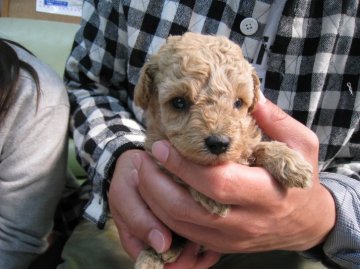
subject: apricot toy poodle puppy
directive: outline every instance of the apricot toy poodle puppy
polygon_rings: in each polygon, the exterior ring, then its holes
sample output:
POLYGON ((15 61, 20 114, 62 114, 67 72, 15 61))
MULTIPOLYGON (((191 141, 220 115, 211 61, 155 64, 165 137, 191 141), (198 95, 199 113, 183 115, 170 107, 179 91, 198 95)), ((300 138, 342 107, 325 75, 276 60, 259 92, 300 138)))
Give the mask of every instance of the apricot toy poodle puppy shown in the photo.
MULTIPOLYGON (((135 89, 135 103, 144 110, 146 123, 147 135, 145 147, 150 153, 153 142, 160 140, 169 140, 182 156, 196 163, 203 165, 214 165, 229 161, 247 165, 264 167, 285 187, 306 187, 311 184, 312 168, 299 154, 282 143, 274 141, 264 141, 260 131, 251 115, 253 109, 258 99, 260 88, 260 82, 253 68, 244 58, 240 47, 225 37, 188 33, 181 36, 171 36, 161 48, 158 53, 152 56, 142 69, 138 83, 135 89)), ((162 269, 164 264, 175 261, 180 254, 186 240, 176 237, 175 243, 168 252, 159 254, 150 248, 145 249, 139 256, 135 264, 135 269, 162 269)), ((220 216, 226 216, 230 209, 230 205, 221 204, 188 187, 192 197, 211 213, 220 216)))

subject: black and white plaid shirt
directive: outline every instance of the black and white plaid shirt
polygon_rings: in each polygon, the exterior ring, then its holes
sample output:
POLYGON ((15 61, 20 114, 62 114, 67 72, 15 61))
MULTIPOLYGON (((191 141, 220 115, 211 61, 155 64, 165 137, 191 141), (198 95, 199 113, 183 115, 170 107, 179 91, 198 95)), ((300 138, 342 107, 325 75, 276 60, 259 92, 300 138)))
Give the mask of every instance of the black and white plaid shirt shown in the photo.
POLYGON ((265 50, 268 54, 268 67, 263 84, 265 96, 316 133, 320 141, 320 153, 319 160, 321 181, 332 193, 336 201, 338 218, 336 226, 323 247, 326 254, 334 261, 348 268, 359 268, 360 264, 360 133, 359 129, 360 107, 359 79, 360 65, 360 9, 358 0, 287 0, 280 19, 279 26, 273 45, 268 46, 264 32, 265 25, 274 18, 268 15, 273 0, 197 0, 159 0, 155 1, 143 0, 84 0, 82 25, 75 38, 73 50, 68 60, 65 75, 72 106, 71 129, 80 162, 85 169, 92 184, 91 198, 85 209, 85 217, 96 222, 100 228, 104 225, 107 214, 107 187, 115 161, 120 154, 129 149, 142 148, 144 140, 143 128, 141 124, 142 112, 133 105, 133 92, 139 76, 139 71, 148 57, 156 52, 169 35, 179 35, 187 31, 226 36, 240 45, 247 59, 256 65, 265 50), (254 18, 257 23, 257 31, 251 35, 244 35, 240 25, 245 18, 254 18))

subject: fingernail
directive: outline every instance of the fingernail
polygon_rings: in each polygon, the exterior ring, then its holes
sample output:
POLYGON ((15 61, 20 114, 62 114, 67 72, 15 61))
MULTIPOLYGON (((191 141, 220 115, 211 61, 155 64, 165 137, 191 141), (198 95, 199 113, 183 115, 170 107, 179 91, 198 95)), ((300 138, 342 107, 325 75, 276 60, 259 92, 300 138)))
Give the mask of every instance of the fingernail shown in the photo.
POLYGON ((262 104, 264 104, 266 101, 267 100, 262 92, 263 91, 259 91, 259 98, 258 102, 262 104))
POLYGON ((155 158, 161 162, 165 162, 168 158, 169 154, 169 145, 166 143, 162 141, 156 141, 152 146, 152 153, 155 158))
POLYGON ((165 249, 165 240, 163 235, 159 230, 153 229, 149 234, 148 239, 151 247, 158 253, 162 253, 165 249))

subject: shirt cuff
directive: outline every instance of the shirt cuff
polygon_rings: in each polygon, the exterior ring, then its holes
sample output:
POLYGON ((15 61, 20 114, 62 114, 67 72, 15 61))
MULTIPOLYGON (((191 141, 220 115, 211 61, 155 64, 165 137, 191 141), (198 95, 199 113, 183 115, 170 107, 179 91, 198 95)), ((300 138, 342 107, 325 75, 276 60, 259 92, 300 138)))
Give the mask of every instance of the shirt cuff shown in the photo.
POLYGON ((346 268, 350 269, 355 268, 359 268, 360 264, 360 196, 357 190, 360 190, 360 182, 352 178, 337 174, 331 173, 320 173, 320 183, 330 191, 334 199, 336 207, 336 224, 322 245, 317 246, 303 253, 307 257, 314 258, 320 260, 330 268, 346 268), (333 267, 336 263, 337 267, 333 267))
POLYGON ((98 228, 102 229, 105 225, 107 219, 108 213, 107 193, 109 188, 109 183, 111 179, 117 158, 124 152, 131 149, 143 149, 145 137, 143 133, 139 132, 138 134, 133 134, 125 135, 118 138, 122 141, 119 142, 117 138, 108 143, 98 161, 92 181, 92 192, 88 204, 85 206, 84 217, 89 220, 97 224, 98 228))

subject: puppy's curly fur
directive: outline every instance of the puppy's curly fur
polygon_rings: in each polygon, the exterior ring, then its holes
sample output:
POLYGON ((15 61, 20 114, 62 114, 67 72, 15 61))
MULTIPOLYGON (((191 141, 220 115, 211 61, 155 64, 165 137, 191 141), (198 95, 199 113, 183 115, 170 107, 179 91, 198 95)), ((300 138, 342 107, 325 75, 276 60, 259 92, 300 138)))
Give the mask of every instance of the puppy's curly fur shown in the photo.
MULTIPOLYGON (((261 166, 265 168, 285 187, 308 187, 311 182, 312 168, 300 155, 282 143, 273 141, 262 141, 262 135, 251 114, 259 96, 259 80, 253 68, 244 58, 240 47, 225 37, 214 36, 191 33, 187 33, 181 36, 173 36, 169 37, 166 44, 162 46, 157 54, 152 56, 141 70, 140 78, 135 90, 135 101, 137 105, 144 109, 147 129, 146 150, 150 151, 153 143, 158 140, 167 139, 186 158, 203 165, 214 165, 227 161, 233 161, 241 164, 261 166)), ((159 255, 151 249, 144 250, 138 258, 135 267, 137 269, 162 269, 164 263, 174 261, 181 252, 181 246, 172 248, 167 252, 159 255)), ((191 195, 211 213, 225 217, 231 206, 221 204, 190 188, 191 195)))

